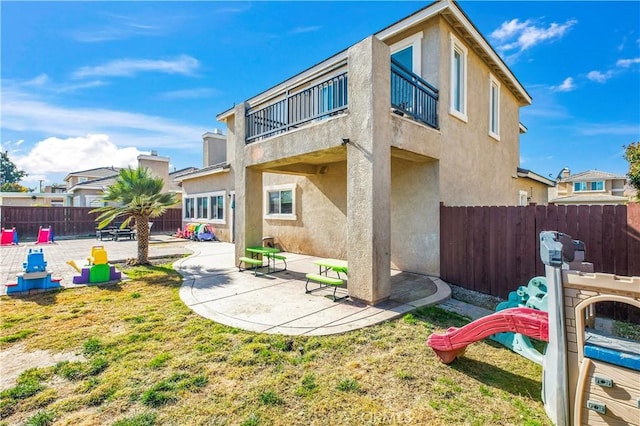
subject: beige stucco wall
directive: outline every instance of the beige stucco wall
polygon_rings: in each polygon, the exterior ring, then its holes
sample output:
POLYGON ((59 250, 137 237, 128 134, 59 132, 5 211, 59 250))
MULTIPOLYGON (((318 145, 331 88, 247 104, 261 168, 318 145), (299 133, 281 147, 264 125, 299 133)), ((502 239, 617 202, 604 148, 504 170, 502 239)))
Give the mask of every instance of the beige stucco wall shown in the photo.
POLYGON ((447 205, 517 205, 517 191, 515 182, 519 163, 519 103, 503 82, 501 86, 500 95, 500 142, 489 136, 489 99, 490 69, 455 30, 443 20, 440 20, 440 47, 442 54, 440 61, 440 78, 438 86, 440 93, 439 114, 442 137, 442 150, 440 168, 441 199, 447 205), (468 49, 467 66, 467 123, 449 113, 451 98, 450 92, 451 56, 451 32, 468 49))
POLYGON ((163 179, 164 184, 163 187, 162 192, 167 192, 169 188, 168 189, 169 175, 169 158, 161 156, 153 155, 139 155, 137 159, 138 159, 138 166, 148 168, 152 175, 163 179))
POLYGON ((202 219, 185 219, 183 205, 179 205, 182 209, 182 227, 191 222, 206 223, 210 223, 217 238, 222 241, 228 242, 232 241, 233 212, 232 205, 232 194, 234 191, 234 176, 232 170, 200 177, 183 180, 182 184, 183 192, 182 198, 194 197, 203 194, 209 194, 213 192, 224 191, 225 203, 225 219, 223 224, 215 221, 202 219))
POLYGON ((264 219, 263 235, 273 237, 276 244, 283 250, 288 252, 312 254, 317 256, 343 259, 347 259, 346 244, 347 229, 346 224, 347 198, 346 193, 346 182, 347 166, 345 162, 327 164, 324 174, 315 175, 310 177, 265 173, 263 177, 264 187, 288 184, 296 184, 295 192, 296 220, 264 219))
POLYGON ((49 205, 46 199, 38 198, 37 197, 34 201, 31 196, 24 197, 0 196, 0 206, 12 206, 21 207, 49 205))
POLYGON ((434 160, 421 162, 409 161, 394 157, 391 164, 391 260, 393 268, 401 270, 438 276, 440 272, 440 239, 439 232, 440 228, 439 207, 438 162, 434 160))
POLYGON ((529 199, 529 203, 534 203, 538 205, 548 205, 548 200, 549 186, 542 183, 528 178, 520 177, 516 180, 517 190, 515 195, 517 204, 518 200, 518 196, 520 191, 526 191, 528 195, 529 199))

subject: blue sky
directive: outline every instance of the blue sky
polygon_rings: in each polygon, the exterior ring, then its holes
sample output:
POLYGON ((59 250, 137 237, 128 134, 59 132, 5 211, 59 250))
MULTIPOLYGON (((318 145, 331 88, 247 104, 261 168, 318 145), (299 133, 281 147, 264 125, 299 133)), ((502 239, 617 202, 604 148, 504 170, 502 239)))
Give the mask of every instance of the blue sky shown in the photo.
MULTIPOLYGON (((201 166, 202 133, 218 128, 227 131, 216 115, 426 6, 428 2, 70 2, 4 2, 0 3, 2 106, 0 148, 30 176, 22 184, 37 188, 39 179, 60 183, 68 172, 103 166, 135 165, 136 155, 154 150, 171 158, 171 167, 201 166)), ((543 175, 556 175, 565 165, 575 172, 596 169, 625 175, 628 170, 621 145, 640 140, 640 2, 498 2, 462 1, 462 9, 504 59, 533 98, 534 105, 521 109, 521 121, 530 131, 521 137, 521 166, 543 175)))

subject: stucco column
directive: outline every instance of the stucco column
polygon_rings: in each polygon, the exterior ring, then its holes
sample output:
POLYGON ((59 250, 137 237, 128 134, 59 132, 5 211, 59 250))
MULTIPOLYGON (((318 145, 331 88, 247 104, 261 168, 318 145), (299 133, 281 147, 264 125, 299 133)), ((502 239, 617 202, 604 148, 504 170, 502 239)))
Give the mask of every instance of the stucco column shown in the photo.
POLYGON ((390 154, 391 132, 390 105, 390 54, 388 46, 372 36, 349 48, 349 59, 348 77, 350 132, 347 147, 347 252, 349 267, 348 290, 351 297, 373 304, 383 301, 390 296, 390 154))
POLYGON ((263 223, 262 216, 262 171, 246 167, 245 153, 246 149, 245 136, 246 132, 245 105, 241 104, 235 107, 234 121, 233 126, 229 126, 228 135, 234 145, 235 156, 234 160, 236 197, 235 206, 236 233, 235 238, 235 258, 237 266, 240 257, 245 256, 246 247, 262 245, 262 227, 263 223))

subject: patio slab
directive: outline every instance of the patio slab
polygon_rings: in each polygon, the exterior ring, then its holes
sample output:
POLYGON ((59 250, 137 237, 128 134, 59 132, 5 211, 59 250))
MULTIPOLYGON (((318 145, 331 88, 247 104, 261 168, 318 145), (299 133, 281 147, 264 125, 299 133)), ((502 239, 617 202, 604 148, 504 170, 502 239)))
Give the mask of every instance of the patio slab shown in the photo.
MULTIPOLYGON (((342 333, 393 319, 420 307, 439 303, 450 298, 451 292, 447 284, 438 278, 392 270, 392 296, 386 302, 373 306, 348 299, 334 302, 331 297, 333 287, 305 294, 305 273, 318 273, 318 266, 312 263, 319 258, 287 252, 287 271, 255 276, 252 271, 239 272, 234 262, 235 245, 221 242, 193 242, 160 235, 151 235, 150 258, 191 254, 174 262, 174 268, 185 278, 179 293, 184 303, 201 316, 226 325, 256 332, 291 335, 325 335, 342 333)), ((104 245, 110 262, 120 262, 136 255, 136 241, 100 241, 93 239, 70 240, 60 240, 53 244, 41 245, 22 243, 17 246, 4 246, 0 248, 0 284, 15 280, 16 274, 23 271, 22 266, 29 248, 43 247, 48 270, 55 277, 62 277, 62 288, 78 287, 71 281, 78 272, 65 262, 73 260, 82 267, 90 253, 92 246, 104 245)), ((337 297, 347 295, 347 289, 343 287, 337 289, 337 297)), ((6 286, 0 285, 1 294, 6 294, 6 286)), ((317 283, 310 283, 309 289, 317 288, 317 283)))
MULTIPOLYGON (((198 251, 191 256, 177 261, 173 267, 186 278, 179 294, 185 304, 202 316, 223 324, 257 332, 290 335, 325 335, 342 333, 396 318, 420 307, 436 304, 448 299, 452 293, 447 284, 435 277, 396 271, 392 271, 392 295, 386 302, 373 306, 347 299, 334 302, 331 296, 333 289, 329 288, 306 294, 305 289, 306 273, 317 272, 318 268, 313 262, 319 258, 297 254, 283 253, 287 258, 287 271, 255 276, 251 270, 239 272, 234 263, 234 244, 217 243, 186 247, 198 251)), ((348 295, 346 288, 338 288, 337 297, 348 295)), ((310 283, 310 290, 318 285, 310 283)))

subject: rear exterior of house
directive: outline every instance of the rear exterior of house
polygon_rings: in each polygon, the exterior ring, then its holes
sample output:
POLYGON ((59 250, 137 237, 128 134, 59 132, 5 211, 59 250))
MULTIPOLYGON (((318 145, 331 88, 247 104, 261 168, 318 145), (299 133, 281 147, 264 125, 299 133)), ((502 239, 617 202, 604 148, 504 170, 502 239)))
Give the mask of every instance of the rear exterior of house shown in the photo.
MULTIPOLYGON (((196 184, 203 193, 220 193, 224 204, 218 230, 236 241, 236 257, 244 256, 246 247, 260 245, 264 236, 272 237, 283 250, 349 261, 349 295, 373 305, 390 296, 390 268, 439 276, 440 254, 439 205, 517 205, 519 201, 518 170, 519 158, 519 108, 532 102, 529 95, 456 4, 445 0, 429 6, 218 116, 227 126, 227 169, 206 177, 196 184)), ((189 184, 183 179, 183 189, 195 190, 196 183, 189 184)))

